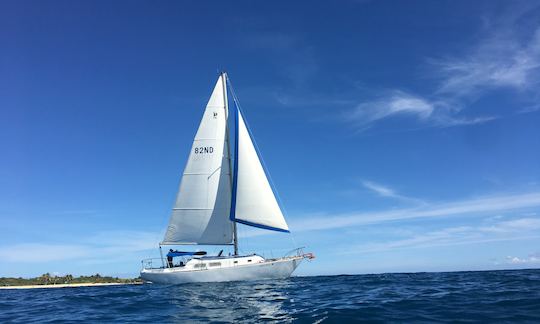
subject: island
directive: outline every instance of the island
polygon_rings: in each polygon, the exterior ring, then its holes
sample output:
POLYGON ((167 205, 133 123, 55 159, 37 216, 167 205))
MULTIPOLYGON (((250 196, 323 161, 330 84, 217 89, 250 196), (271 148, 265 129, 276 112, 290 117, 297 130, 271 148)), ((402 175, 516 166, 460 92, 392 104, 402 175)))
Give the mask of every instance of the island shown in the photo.
POLYGON ((46 273, 38 277, 32 278, 18 278, 0 277, 0 289, 15 289, 38 288, 53 288, 76 287, 99 286, 121 285, 132 284, 141 284, 144 282, 139 278, 122 278, 107 276, 103 276, 98 274, 87 276, 82 276, 74 277, 73 275, 69 274, 62 276, 56 276, 46 273))

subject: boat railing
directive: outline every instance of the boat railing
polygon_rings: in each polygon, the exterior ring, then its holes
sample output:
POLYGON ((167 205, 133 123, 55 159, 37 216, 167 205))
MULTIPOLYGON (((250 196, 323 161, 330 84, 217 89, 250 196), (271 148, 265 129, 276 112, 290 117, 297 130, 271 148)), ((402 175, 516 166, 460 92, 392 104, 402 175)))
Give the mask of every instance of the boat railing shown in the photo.
POLYGON ((315 255, 312 253, 311 252, 305 253, 304 250, 305 247, 301 247, 292 250, 287 253, 284 257, 301 257, 308 260, 312 260, 315 259, 315 255))
POLYGON ((160 258, 149 258, 141 261, 142 269, 159 269, 164 268, 164 260, 160 258))
POLYGON ((300 247, 291 250, 284 255, 284 257, 302 256, 304 254, 303 249, 306 247, 300 247))
MULTIPOLYGON (((162 269, 167 267, 166 260, 159 258, 150 258, 141 260, 142 269, 162 269)), ((284 254, 282 258, 293 258, 300 257, 305 258, 310 260, 316 257, 311 253, 305 253, 304 250, 305 247, 300 247, 291 250, 284 254)), ((206 269, 206 262, 202 262, 208 259, 207 257, 202 257, 200 258, 194 258, 195 260, 199 260, 199 263, 195 266, 197 270, 202 270, 206 269), (204 265, 204 268, 200 266, 200 265, 204 265)), ((274 260, 278 260, 279 258, 270 257, 272 258, 264 258, 268 261, 274 260)), ((212 257, 212 259, 218 260, 221 258, 230 258, 225 256, 221 257, 212 257)), ((221 263, 218 265, 214 265, 211 267, 221 267, 221 263)), ((182 266, 179 264, 175 264, 173 267, 182 266)), ((184 265, 186 260, 183 261, 184 265)), ((252 255, 258 255, 257 253, 252 255)), ((262 256, 264 257, 264 253, 262 256)))
POLYGON ((305 247, 299 247, 288 251, 280 257, 276 258, 274 255, 273 251, 270 253, 271 257, 268 257, 268 253, 262 253, 262 256, 268 261, 277 260, 281 258, 294 258, 301 257, 309 259, 313 259, 314 255, 311 253, 305 253, 304 250, 305 247))

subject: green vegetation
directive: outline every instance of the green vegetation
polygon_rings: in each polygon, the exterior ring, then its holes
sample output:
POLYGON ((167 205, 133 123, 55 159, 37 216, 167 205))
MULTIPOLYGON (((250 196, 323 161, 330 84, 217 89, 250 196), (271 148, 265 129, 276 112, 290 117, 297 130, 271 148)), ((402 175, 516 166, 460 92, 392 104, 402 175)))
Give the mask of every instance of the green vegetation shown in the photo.
POLYGON ((88 276, 73 277, 70 273, 64 276, 54 276, 47 273, 35 278, 14 278, 0 277, 0 286, 14 286, 37 285, 71 284, 90 283, 137 283, 142 282, 140 278, 126 279, 122 279, 117 277, 103 276, 99 274, 88 276))

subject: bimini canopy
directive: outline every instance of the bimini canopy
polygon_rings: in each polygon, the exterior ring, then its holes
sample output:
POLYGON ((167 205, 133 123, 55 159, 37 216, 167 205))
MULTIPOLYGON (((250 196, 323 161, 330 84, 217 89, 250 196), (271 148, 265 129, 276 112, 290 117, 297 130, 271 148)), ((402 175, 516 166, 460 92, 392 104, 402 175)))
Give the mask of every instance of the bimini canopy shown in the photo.
POLYGON ((186 256, 201 255, 205 255, 208 253, 204 251, 192 252, 174 251, 170 251, 167 253, 167 257, 171 257, 186 256))

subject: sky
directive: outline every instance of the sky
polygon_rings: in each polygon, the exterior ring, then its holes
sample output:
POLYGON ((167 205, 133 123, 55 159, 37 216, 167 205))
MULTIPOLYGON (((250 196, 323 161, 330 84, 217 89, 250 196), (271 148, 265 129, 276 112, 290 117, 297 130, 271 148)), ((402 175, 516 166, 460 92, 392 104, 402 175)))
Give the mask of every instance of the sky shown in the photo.
MULTIPOLYGON (((494 1, 270 1, 200 2, 177 1, 1 1, 0 10, 0 276, 34 276, 44 273, 137 276, 141 259, 160 256, 157 247, 162 238, 195 132, 220 70, 227 70, 283 207, 292 234, 265 231, 239 226, 240 252, 279 256, 300 245, 318 257, 300 266, 296 275, 312 275, 534 268, 540 267, 540 2, 494 1)), ((223 247, 207 246, 208 253, 217 253, 223 247)))

